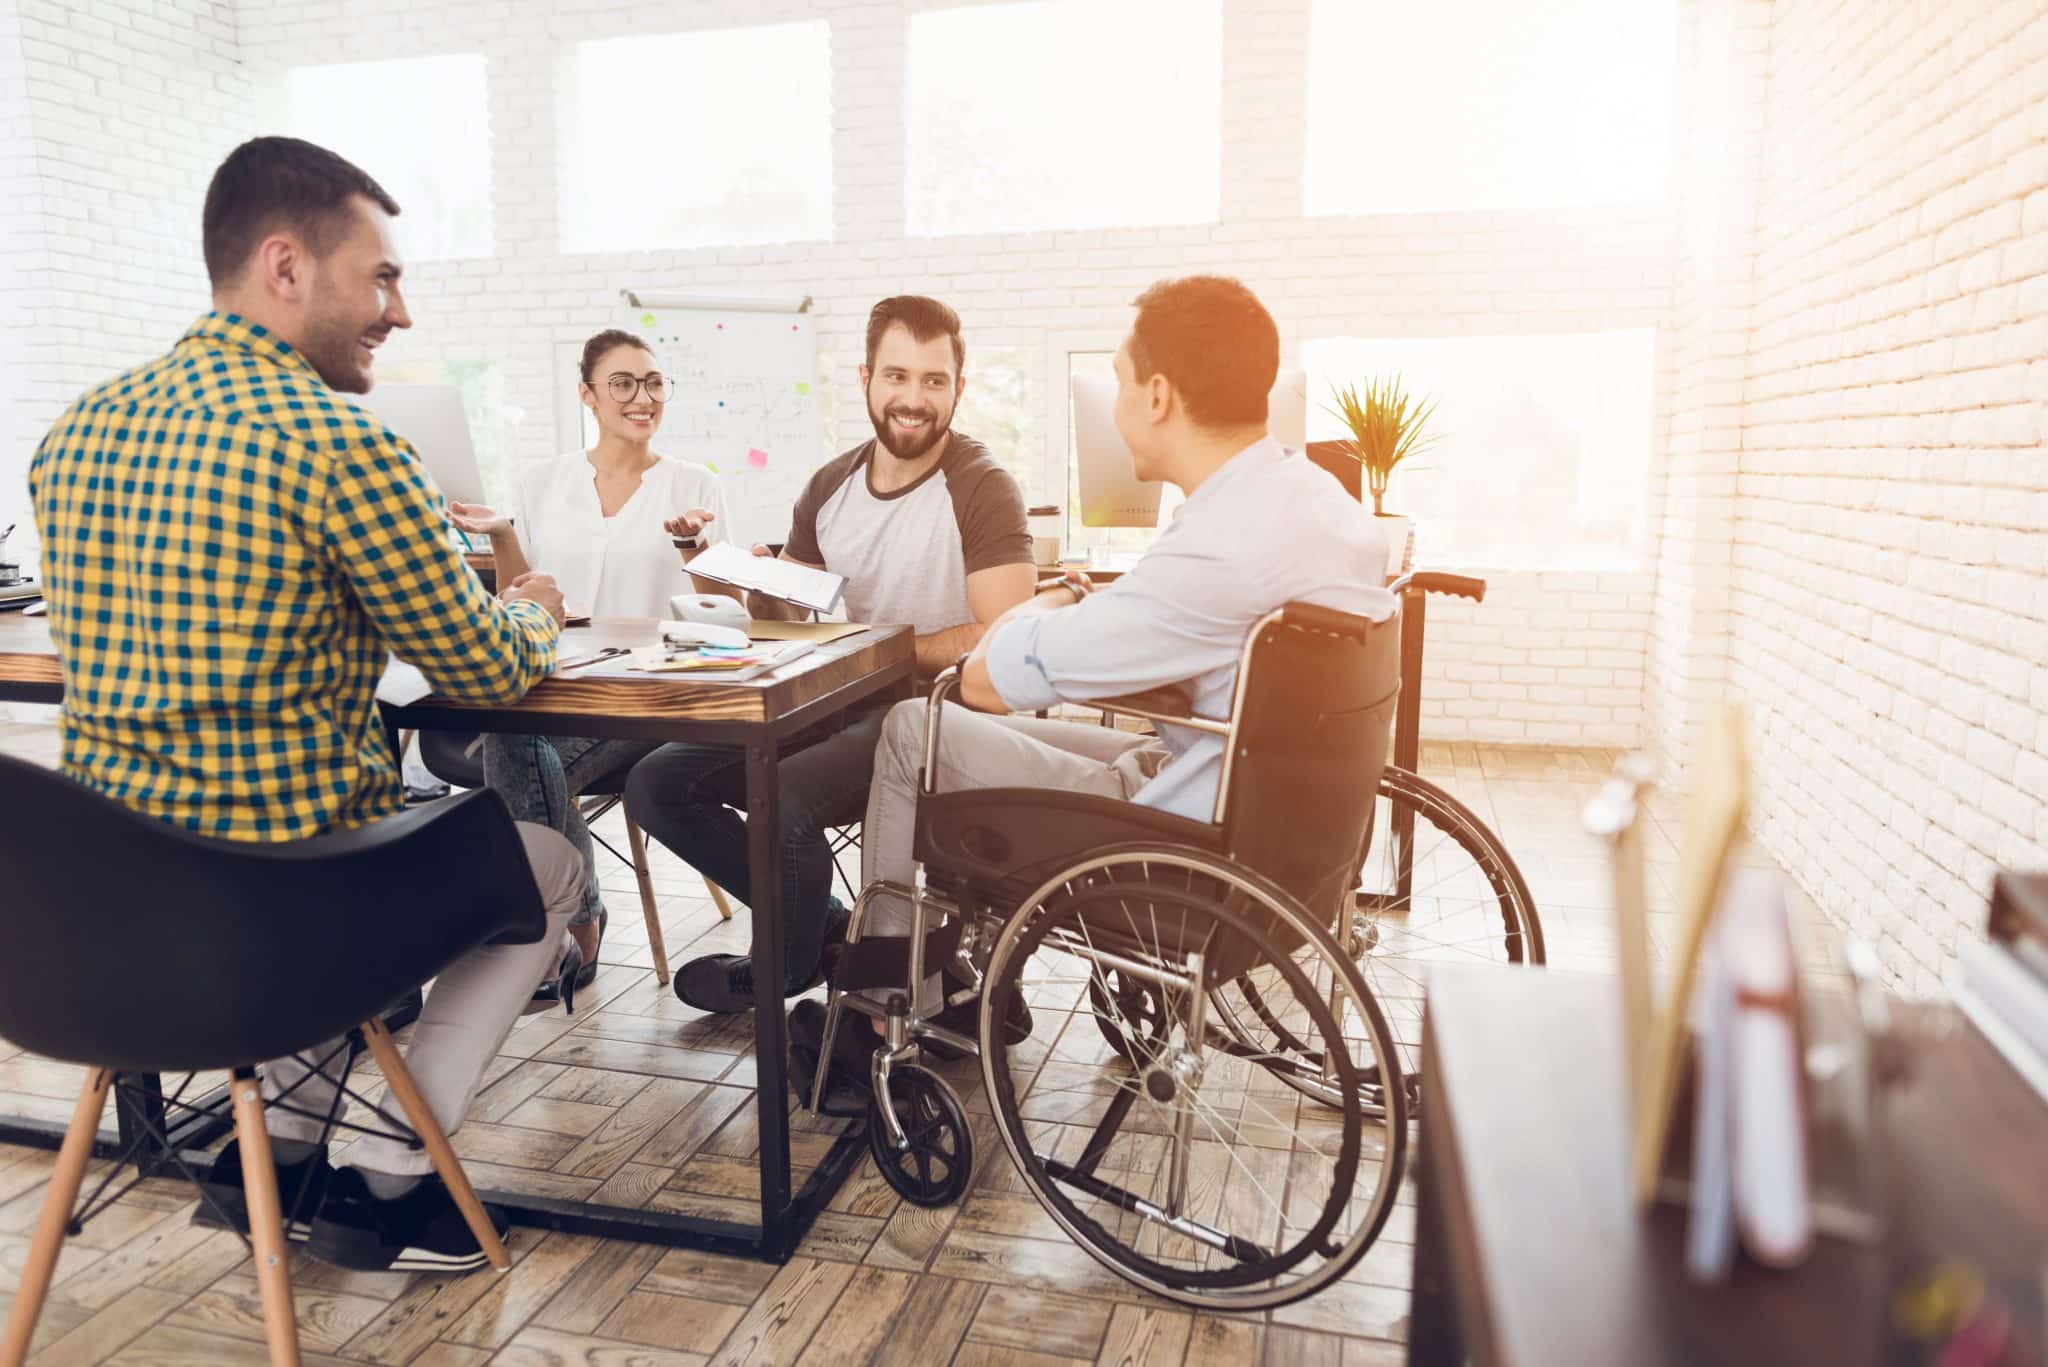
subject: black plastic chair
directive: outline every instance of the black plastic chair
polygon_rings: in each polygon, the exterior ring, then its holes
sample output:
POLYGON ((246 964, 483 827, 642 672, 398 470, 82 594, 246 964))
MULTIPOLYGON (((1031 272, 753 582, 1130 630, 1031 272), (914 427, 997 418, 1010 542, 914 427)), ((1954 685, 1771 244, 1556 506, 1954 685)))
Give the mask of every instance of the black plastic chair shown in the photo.
POLYGON ((45 1057, 91 1068, 60 1152, 0 1348, 0 1367, 17 1367, 25 1358, 94 1143, 101 1109, 118 1074, 229 1070, 233 1114, 243 1162, 257 1272, 272 1363, 299 1362, 280 1208, 255 1066, 358 1031, 494 1268, 510 1266, 505 1249, 377 1012, 482 942, 534 943, 545 933, 546 914, 513 823, 497 794, 479 790, 346 832, 279 844, 200 837, 130 809, 53 772, 0 756, 0 787, 11 815, 0 827, 0 866, 8 870, 8 952, 0 957, 0 1036, 45 1057))

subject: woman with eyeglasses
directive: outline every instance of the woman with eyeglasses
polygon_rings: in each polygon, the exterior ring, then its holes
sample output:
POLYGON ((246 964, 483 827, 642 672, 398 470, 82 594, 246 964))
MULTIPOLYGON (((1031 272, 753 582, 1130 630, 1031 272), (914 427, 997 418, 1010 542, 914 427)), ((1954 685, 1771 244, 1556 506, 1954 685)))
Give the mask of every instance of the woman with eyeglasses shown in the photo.
MULTIPOLYGON (((684 568, 704 547, 722 538, 724 506, 718 478, 709 468, 659 455, 650 446, 676 387, 641 338, 614 328, 591 337, 580 354, 580 400, 594 415, 600 433, 595 445, 531 468, 518 477, 510 515, 476 504, 450 502, 451 519, 462 531, 489 536, 500 589, 536 569, 555 576, 568 613, 603 618, 667 618, 669 598, 688 591, 727 592, 716 584, 693 585, 684 568)), ((599 780, 621 776, 655 745, 650 742, 489 734, 481 746, 483 781, 503 794, 516 819, 545 823, 563 832, 583 853, 589 870, 584 909, 572 920, 561 966, 536 992, 534 1010, 559 1002, 573 1008, 573 993, 594 978, 605 919, 595 877, 592 840, 573 799, 599 780)), ((438 738, 426 759, 442 777, 461 781, 455 747, 468 748, 466 737, 438 738)))

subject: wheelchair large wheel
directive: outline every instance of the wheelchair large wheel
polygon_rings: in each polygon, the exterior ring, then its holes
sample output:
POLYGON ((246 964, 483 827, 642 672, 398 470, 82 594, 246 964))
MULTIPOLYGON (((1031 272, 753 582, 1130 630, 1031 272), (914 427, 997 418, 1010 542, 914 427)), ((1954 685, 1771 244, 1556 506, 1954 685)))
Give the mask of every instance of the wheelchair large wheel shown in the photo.
MULTIPOLYGON (((1404 1073, 1412 1084, 1418 1074, 1424 980, 1430 967, 1438 963, 1543 964, 1546 953, 1534 900, 1519 869, 1490 827, 1443 789, 1391 764, 1384 770, 1350 925, 1333 927, 1345 939, 1368 987, 1394 1027, 1404 1073)), ((1218 992, 1215 1003, 1219 1019, 1250 1047, 1303 1057, 1314 1052, 1265 1001, 1266 973, 1250 972, 1218 992)), ((1307 955, 1296 954, 1307 971, 1317 971, 1307 955)))
POLYGON ((1202 850, 1178 848, 1107 851, 1076 864, 1038 890, 1006 922, 993 947, 981 1022, 982 1064, 997 1130, 1028 1186, 1053 1219, 1097 1259, 1136 1285, 1185 1304, 1218 1311, 1249 1311, 1290 1303, 1335 1282, 1362 1256, 1392 1210, 1407 1140, 1405 1098, 1396 1087, 1384 1122, 1368 1118, 1366 1100, 1380 1075, 1396 1071, 1392 1039, 1356 971, 1323 927, 1279 888, 1202 850), (1247 958, 1271 968, 1269 998, 1318 1054, 1315 1077, 1276 1077, 1303 1070, 1302 1060, 1247 1049, 1209 1018, 1208 997, 1229 963, 1247 958), (1012 992, 1026 992, 1033 1003, 1031 1036, 1019 1042, 1005 1037, 1001 1006, 1012 992), (1302 945, 1341 984, 1348 1031, 1300 961, 1302 945), (1157 1018, 1134 1021, 1125 1016, 1118 979, 1156 989, 1157 1018), (1317 1087, 1327 1107, 1300 1095, 1301 1086, 1317 1087))

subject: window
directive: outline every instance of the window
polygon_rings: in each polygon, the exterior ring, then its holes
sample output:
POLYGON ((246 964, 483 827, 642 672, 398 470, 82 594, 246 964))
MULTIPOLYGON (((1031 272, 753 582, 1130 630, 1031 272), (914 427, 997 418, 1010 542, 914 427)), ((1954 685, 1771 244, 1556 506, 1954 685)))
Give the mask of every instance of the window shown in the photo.
POLYGON ((1360 214, 1536 208, 1657 201, 1664 197, 1673 133, 1677 50, 1675 0, 1437 0, 1421 3, 1315 0, 1311 15, 1304 207, 1308 214, 1360 214))
POLYGON ((492 174, 485 58, 477 53, 296 68, 286 74, 287 124, 295 135, 327 147, 360 166, 399 201, 398 237, 406 254, 413 261, 485 256, 493 253, 492 174))
POLYGON ((910 234, 931 235, 1216 221, 1220 194, 1220 16, 1218 0, 1036 0, 925 12, 911 17, 908 56, 906 214, 910 234))
POLYGON ((969 346, 963 390, 952 423, 954 429, 983 443, 1019 482, 1028 508, 1042 501, 1040 472, 1043 466, 1037 416, 1032 407, 1033 389, 1027 351, 1015 348, 978 348, 969 346))
POLYGON ((828 23, 819 21, 589 41, 578 44, 568 62, 559 103, 560 219, 565 250, 587 252, 830 239, 832 231, 831 71, 828 23))
POLYGON ((1640 565, 1645 527, 1653 400, 1654 332, 1649 328, 1591 333, 1425 339, 1323 339, 1305 345, 1310 401, 1308 435, 1315 440, 1342 438, 1343 426, 1326 409, 1332 387, 1398 373, 1406 389, 1437 404, 1429 426, 1440 441, 1392 475, 1384 511, 1413 517, 1419 564, 1512 569, 1631 569, 1640 565))

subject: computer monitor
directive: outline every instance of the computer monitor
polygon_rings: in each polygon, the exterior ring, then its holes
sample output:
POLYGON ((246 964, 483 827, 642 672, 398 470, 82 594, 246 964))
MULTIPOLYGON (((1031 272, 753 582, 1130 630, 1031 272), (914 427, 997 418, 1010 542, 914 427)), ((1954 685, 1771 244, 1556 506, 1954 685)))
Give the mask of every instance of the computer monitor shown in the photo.
POLYGON ((466 502, 486 502, 467 417, 458 388, 448 384, 380 384, 356 400, 415 448, 438 487, 447 498, 466 502))
MULTIPOLYGON (((1151 527, 1157 525, 1162 484, 1136 479, 1131 454, 1115 428, 1113 417, 1116 383, 1112 376, 1074 373, 1070 385, 1082 525, 1093 527, 1151 527)), ((1282 370, 1269 396, 1268 429, 1282 445, 1298 449, 1306 445, 1306 379, 1302 370, 1282 370)))

